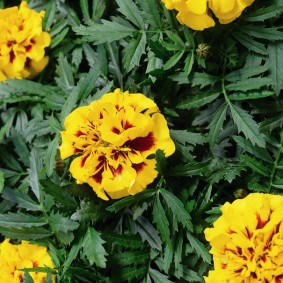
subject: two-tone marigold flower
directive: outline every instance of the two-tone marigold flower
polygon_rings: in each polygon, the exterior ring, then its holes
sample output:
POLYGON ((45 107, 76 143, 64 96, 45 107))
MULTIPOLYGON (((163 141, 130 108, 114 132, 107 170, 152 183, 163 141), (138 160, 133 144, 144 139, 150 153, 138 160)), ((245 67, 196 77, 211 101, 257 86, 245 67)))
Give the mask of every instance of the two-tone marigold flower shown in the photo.
POLYGON ((205 230, 206 239, 210 242, 214 263, 214 270, 209 272, 208 277, 204 279, 208 283, 235 283, 256 283, 263 282, 278 283, 283 282, 283 196, 255 193, 251 193, 246 198, 236 200, 232 204, 228 203, 224 204, 221 210, 223 214, 214 224, 214 228, 209 228, 205 230))
POLYGON ((252 4, 255 0, 161 0, 165 5, 166 9, 174 9, 178 11, 177 18, 180 23, 186 25, 195 30, 201 30, 215 26, 215 22, 212 16, 212 12, 218 19, 221 24, 227 24, 233 21, 238 17, 239 17, 244 9, 252 4))
POLYGON ((42 71, 48 63, 48 58, 45 54, 44 48, 50 45, 50 35, 46 32, 42 31, 42 19, 45 13, 42 10, 40 13, 28 8, 27 4, 24 0, 19 7, 13 7, 5 9, 0 9, 0 81, 11 78, 15 78, 19 79, 24 78, 32 78, 42 71))
POLYGON ((62 143, 60 147, 60 151, 62 160, 71 156, 75 157, 70 166, 70 172, 79 184, 88 183, 100 198, 107 200, 111 198, 115 199, 134 194, 142 191, 157 177, 156 162, 154 155, 158 149, 163 150, 166 156, 171 155, 175 150, 175 146, 169 135, 169 130, 164 116, 160 114, 157 106, 153 101, 142 94, 138 93, 121 92, 118 88, 114 92, 106 94, 99 100, 93 102, 89 105, 80 107, 75 110, 67 116, 64 123, 65 131, 61 132, 62 138, 62 143))
MULTIPOLYGON (((0 245, 0 282, 7 283, 19 283, 24 281, 24 271, 20 269, 26 268, 47 267, 54 268, 51 258, 47 251, 46 247, 30 244, 26 241, 22 241, 21 244, 15 245, 10 243, 9 239, 5 239, 0 245)), ((47 275, 45 272, 34 271, 30 271, 29 273, 35 283, 40 283, 45 282, 47 275)), ((52 278, 52 282, 55 282, 55 277, 53 274, 52 278)))

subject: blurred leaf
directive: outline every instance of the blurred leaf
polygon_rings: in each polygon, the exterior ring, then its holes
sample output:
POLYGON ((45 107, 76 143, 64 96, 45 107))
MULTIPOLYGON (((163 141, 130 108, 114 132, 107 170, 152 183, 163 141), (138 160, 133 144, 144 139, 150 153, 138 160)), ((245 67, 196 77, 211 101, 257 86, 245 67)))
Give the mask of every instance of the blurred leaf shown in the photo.
POLYGON ((157 270, 155 269, 149 268, 149 273, 151 277, 155 283, 173 283, 173 281, 169 280, 168 276, 165 275, 161 273, 157 270))
POLYGON ((19 207, 24 208, 27 210, 34 211, 41 211, 41 209, 40 205, 30 198, 27 194, 10 189, 6 187, 3 192, 2 196, 3 198, 12 202, 16 203, 19 207))
POLYGON ((150 258, 150 256, 149 251, 143 251, 137 250, 139 251, 131 251, 117 254, 113 254, 111 257, 111 262, 113 265, 124 266, 131 265, 134 263, 139 263, 137 264, 145 263, 149 262, 150 258))
POLYGON ((280 15, 283 11, 283 7, 274 5, 275 6, 270 6, 261 8, 257 10, 254 12, 250 13, 243 17, 243 20, 250 22, 255 22, 262 21, 276 17, 280 15))
POLYGON ((134 235, 128 235, 126 234, 122 235, 109 231, 106 232, 102 234, 102 236, 106 241, 115 245, 121 246, 123 247, 127 247, 135 249, 141 248, 143 247, 143 243, 138 236, 134 235))
POLYGON ((41 227, 37 227, 27 228, 20 229, 12 227, 11 228, 5 227, 0 227, 0 233, 7 238, 22 240, 32 240, 45 238, 51 236, 51 233, 47 230, 41 227))
POLYGON ((144 21, 149 24, 160 29, 162 28, 162 23, 159 11, 158 10, 158 5, 156 1, 148 0, 138 0, 137 2, 142 9, 141 14, 143 18, 144 21))
POLYGON ((4 175, 3 171, 0 170, 0 194, 3 192, 4 188, 5 178, 4 180, 4 175))

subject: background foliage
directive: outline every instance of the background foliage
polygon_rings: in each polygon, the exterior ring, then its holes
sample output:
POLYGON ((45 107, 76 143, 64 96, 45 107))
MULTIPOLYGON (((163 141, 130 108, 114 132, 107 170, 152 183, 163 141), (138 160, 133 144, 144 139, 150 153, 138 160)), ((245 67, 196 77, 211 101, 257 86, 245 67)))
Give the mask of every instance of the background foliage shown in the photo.
MULTIPOLYGON (((203 230, 218 218, 220 204, 247 195, 250 191, 283 194, 283 97, 283 39, 283 0, 257 0, 234 22, 228 25, 218 25, 202 32, 196 32, 177 23, 174 11, 167 11, 159 0, 82 0, 78 1, 58 0, 30 0, 28 5, 37 10, 47 10, 43 28, 52 35, 52 43, 47 51, 51 62, 41 75, 32 81, 24 80, 10 80, 0 84, 0 235, 17 240, 25 239, 48 246, 58 273, 57 282, 141 282, 145 283, 200 282, 211 266, 208 244, 204 241, 203 230), (159 176, 143 193, 119 200, 106 202, 98 199, 89 187, 75 184, 68 171, 69 161, 61 161, 58 151, 64 119, 75 107, 87 104, 118 87, 131 92, 140 92, 155 100, 167 120, 178 151, 166 161, 162 152, 157 152, 159 176)), ((0 0, 0 8, 17 5, 20 1, 0 0)), ((25 282, 31 282, 27 275, 25 282)))

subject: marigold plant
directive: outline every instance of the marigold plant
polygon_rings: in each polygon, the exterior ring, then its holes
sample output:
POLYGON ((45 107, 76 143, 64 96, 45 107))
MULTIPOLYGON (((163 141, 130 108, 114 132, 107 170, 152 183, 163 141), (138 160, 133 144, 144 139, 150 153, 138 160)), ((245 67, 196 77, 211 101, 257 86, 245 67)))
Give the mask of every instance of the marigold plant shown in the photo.
POLYGON ((75 159, 71 162, 70 171, 79 184, 86 183, 90 185, 100 198, 108 201, 108 196, 115 199, 129 195, 133 195, 144 190, 157 176, 157 172, 155 168, 156 160, 151 157, 158 149, 164 150, 166 157, 174 153, 175 147, 173 142, 169 135, 169 130, 164 116, 160 114, 157 106, 153 101, 142 94, 138 93, 121 92, 119 88, 113 92, 105 95, 99 100, 93 102, 89 105, 80 107, 69 114, 64 123, 65 129, 62 133, 62 144, 60 148, 62 160, 75 154, 75 159))
POLYGON ((0 31, 1 35, 0 40, 0 81, 11 78, 15 78, 19 79, 24 78, 32 78, 42 71, 48 63, 48 58, 45 54, 45 47, 49 47, 51 39, 50 36, 47 32, 42 31, 42 19, 45 13, 43 10, 39 13, 29 8, 26 1, 22 1, 19 8, 17 7, 13 7, 0 10, 0 31))
POLYGON ((251 193, 246 198, 237 200, 232 203, 225 203, 221 209, 223 214, 214 224, 214 228, 206 228, 205 233, 206 238, 210 243, 212 248, 210 252, 213 256, 214 262, 214 270, 209 272, 209 276, 205 279, 207 283, 224 282, 246 283, 251 282, 271 282, 278 283, 283 282, 283 263, 282 259, 283 253, 283 196, 255 193, 251 193))
MULTIPOLYGON (((19 283, 24 281, 24 273, 23 269, 26 268, 47 267, 54 268, 51 258, 47 251, 46 247, 28 243, 27 241, 22 241, 21 244, 11 244, 9 239, 5 239, 0 245, 0 282, 11 283, 19 283)), ((40 283, 45 282, 47 275, 45 272, 34 271, 30 271, 30 275, 35 283, 40 283)), ((52 278, 52 282, 55 282, 55 277, 53 274, 52 278)))
POLYGON ((219 20, 220 24, 227 24, 233 21, 240 16, 243 10, 254 2, 254 0, 233 0, 229 1, 225 0, 202 0, 198 1, 194 0, 161 0, 165 5, 166 9, 174 9, 178 11, 177 18, 180 23, 186 25, 195 30, 203 30, 214 26, 215 22, 211 14, 213 13, 219 20))

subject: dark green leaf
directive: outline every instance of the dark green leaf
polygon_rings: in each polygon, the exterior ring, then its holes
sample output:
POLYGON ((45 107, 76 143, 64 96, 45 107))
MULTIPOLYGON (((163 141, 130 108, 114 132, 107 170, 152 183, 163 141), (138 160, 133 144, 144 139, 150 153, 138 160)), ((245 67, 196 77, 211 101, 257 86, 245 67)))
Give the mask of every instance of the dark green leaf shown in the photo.
POLYGON ((134 28, 130 28, 120 24, 105 20, 102 20, 102 24, 92 24, 92 25, 88 27, 82 26, 78 27, 74 27, 73 29, 78 35, 82 35, 87 40, 94 43, 95 44, 99 44, 107 42, 112 42, 123 38, 131 35, 136 31, 134 28))
POLYGON ((6 237, 7 238, 9 238, 21 240, 32 240, 45 238, 51 236, 51 233, 47 230, 41 227, 37 227, 27 228, 20 229, 12 227, 11 228, 5 227, 0 227, 0 233, 6 237))
POLYGON ((240 29, 242 32, 249 36, 267 40, 271 41, 282 40, 283 36, 283 32, 277 30, 273 28, 265 28, 267 27, 256 25, 258 26, 248 25, 244 25, 246 26, 241 26, 240 29))
POLYGON ((45 156, 45 161, 46 173, 49 178, 52 175, 54 167, 55 167, 55 159, 58 147, 59 147, 59 136, 55 136, 55 137, 52 141, 48 146, 45 156))
POLYGON ((169 280, 168 276, 167 276, 164 274, 163 274, 157 270, 155 269, 150 268, 149 271, 149 273, 155 283, 173 283, 173 281, 169 280))
POLYGON ((280 15, 283 11, 283 7, 281 6, 273 5, 275 6, 270 6, 258 9, 254 12, 250 13, 244 17, 243 16, 243 20, 250 22, 255 22, 262 21, 276 17, 280 15))
POLYGON ((267 86, 271 84, 271 79, 264 77, 266 78, 254 78, 246 79, 241 81, 235 82, 237 83, 232 83, 226 86, 226 90, 227 89, 231 91, 246 91, 255 89, 259 89, 264 86, 267 86))
POLYGON ((244 154, 239 157, 245 162, 245 164, 253 170, 261 175, 266 176, 266 177, 270 176, 270 172, 271 173, 269 169, 259 161, 254 158, 253 158, 246 154, 244 154))
POLYGON ((51 229, 56 232, 60 231, 64 233, 68 233, 67 232, 76 230, 79 226, 79 225, 77 222, 73 221, 59 213, 53 214, 53 213, 48 217, 48 221, 49 225, 53 228, 51 229))
POLYGON ((187 109, 198 108, 204 105, 206 105, 215 100, 221 93, 220 91, 208 91, 208 92, 196 94, 196 95, 193 94, 188 98, 178 103, 176 107, 180 109, 187 109))
POLYGON ((4 175, 3 171, 0 170, 0 195, 4 189, 4 184, 5 182, 4 175))
POLYGON ((162 189, 160 189, 160 192, 169 208, 170 208, 174 216, 177 220, 178 221, 182 223, 182 225, 190 231, 192 231, 193 227, 191 220, 191 218, 189 214, 184 207, 183 203, 175 196, 173 194, 166 190, 162 189))
POLYGON ((3 227, 23 228, 24 227, 37 227, 41 226, 46 225, 46 222, 43 217, 28 215, 20 213, 14 214, 16 213, 9 213, 7 214, 0 214, 0 226, 3 227))
POLYGON ((82 249, 83 247, 83 252, 84 256, 86 256, 91 266, 95 263, 97 267, 105 268, 106 266, 106 260, 105 255, 106 257, 107 253, 102 245, 106 242, 101 239, 100 234, 94 228, 90 227, 89 227, 84 237, 83 244, 82 249))
POLYGON ((114 254, 111 257, 111 262, 113 262, 113 264, 120 266, 124 266, 131 265, 134 263, 140 263, 138 264, 150 262, 148 261, 150 260, 150 256, 149 251, 143 251, 137 250, 139 251, 130 251, 122 253, 114 254))
POLYGON ((261 147, 265 147, 265 140, 264 140, 262 135, 259 130, 259 126, 246 111, 242 109, 237 106, 230 103, 229 105, 234 122, 237 126, 239 132, 243 132, 243 133, 246 137, 248 139, 252 142, 253 145, 256 144, 261 147))
POLYGON ((229 100, 248 100, 255 99, 253 100, 260 99, 271 96, 275 94, 273 91, 261 90, 263 91, 255 91, 237 92, 229 95, 229 100))
POLYGON ((188 233, 187 232, 187 236, 190 243, 193 249, 195 250, 197 255, 201 257, 204 262, 210 263, 211 261, 211 256, 209 254, 208 249, 204 246, 205 245, 201 242, 195 237, 192 234, 188 233))
POLYGON ((174 141, 176 141, 182 144, 183 145, 190 144, 195 145, 199 144, 201 145, 205 143, 206 141, 206 137, 199 133, 190 132, 183 130, 170 130, 170 134, 174 141))

